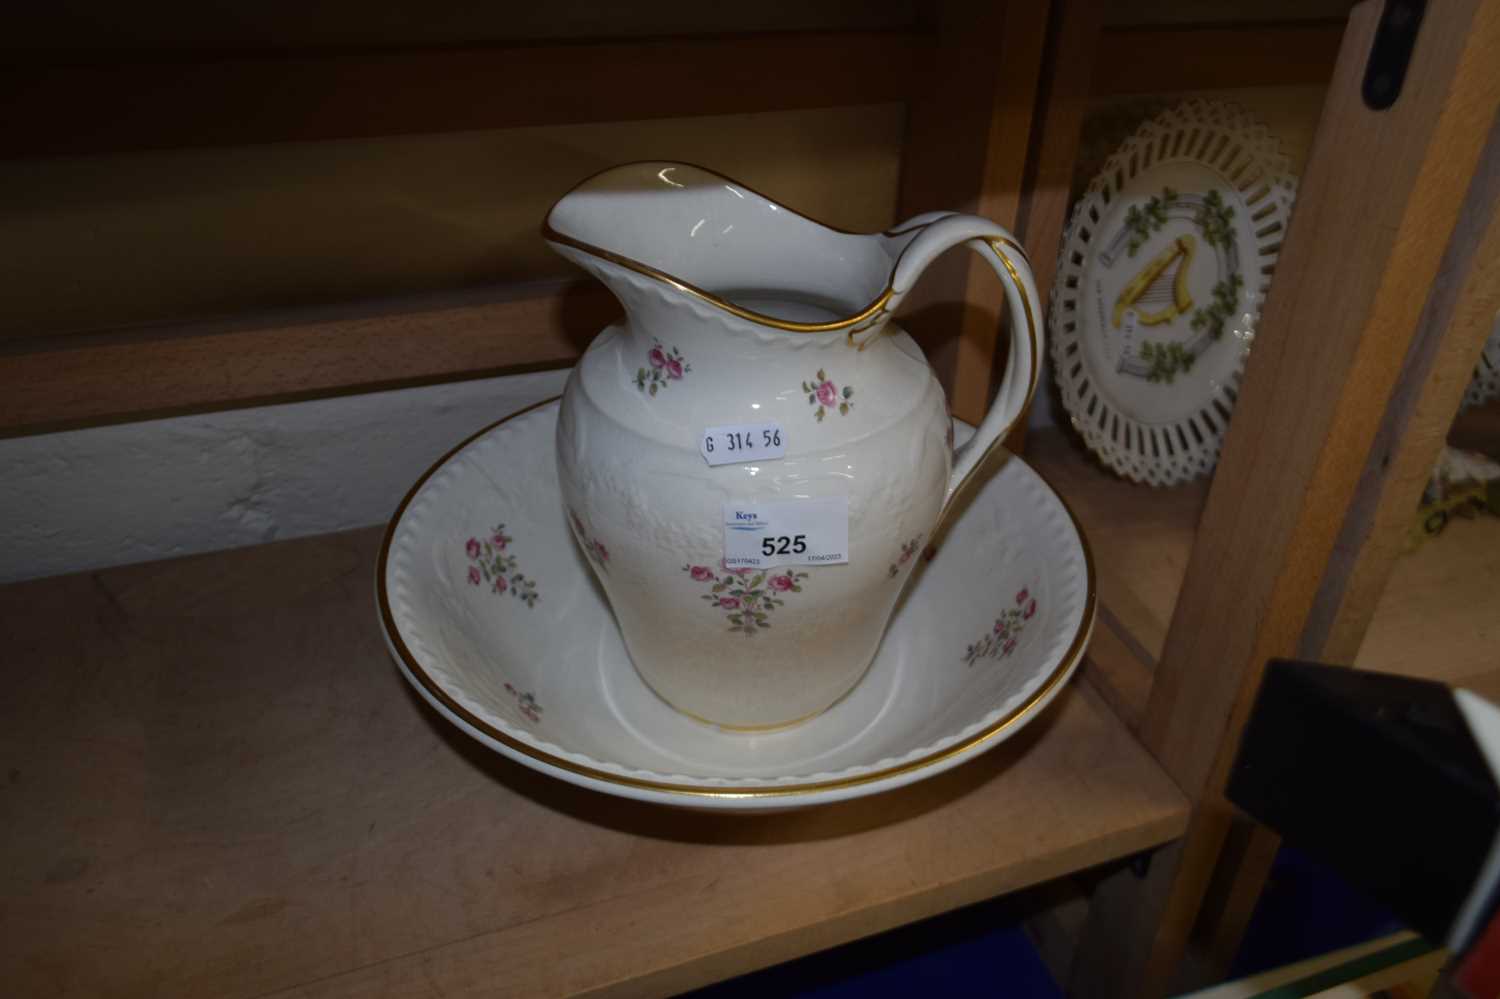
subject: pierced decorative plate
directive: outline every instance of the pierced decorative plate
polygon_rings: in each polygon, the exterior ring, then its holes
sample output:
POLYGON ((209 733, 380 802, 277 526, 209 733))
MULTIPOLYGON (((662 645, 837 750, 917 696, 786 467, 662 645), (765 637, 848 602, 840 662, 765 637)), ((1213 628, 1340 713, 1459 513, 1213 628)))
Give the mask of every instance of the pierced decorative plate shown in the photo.
POLYGON ((1471 381, 1465 393, 1461 409, 1467 409, 1481 405, 1500 397, 1500 314, 1497 314, 1494 325, 1477 364, 1471 381))
POLYGON ((1075 207, 1064 237, 1049 313, 1052 361, 1063 402, 1088 445, 1114 470, 1138 482, 1166 486, 1207 473, 1214 467, 1292 207, 1296 186, 1275 136, 1243 110, 1222 102, 1190 101, 1147 122, 1111 156, 1075 207))

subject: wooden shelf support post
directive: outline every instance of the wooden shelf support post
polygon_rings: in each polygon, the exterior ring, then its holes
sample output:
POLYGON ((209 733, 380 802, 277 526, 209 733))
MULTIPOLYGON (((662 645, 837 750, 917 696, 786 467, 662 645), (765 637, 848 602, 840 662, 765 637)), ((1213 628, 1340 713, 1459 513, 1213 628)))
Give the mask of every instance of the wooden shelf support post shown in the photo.
MULTIPOLYGON (((1488 227, 1488 218, 1459 220, 1485 181, 1485 157, 1500 101, 1500 1, 1482 0, 1428 7, 1401 98, 1383 113, 1365 107, 1359 92, 1381 5, 1367 0, 1351 16, 1294 215, 1217 473, 1214 479, 1140 732, 1142 740, 1197 805, 1185 839, 1158 853, 1144 879, 1125 871, 1097 889, 1075 967, 1073 991, 1084 996, 1160 995, 1168 989, 1234 815, 1220 794, 1265 661, 1302 651, 1315 599, 1347 587, 1348 568, 1331 559, 1351 505, 1360 506, 1367 459, 1378 445, 1391 402, 1422 391, 1416 379, 1432 365, 1412 362, 1423 355, 1424 310, 1441 311, 1448 284, 1440 266, 1488 227)), ((1478 352, 1477 333, 1460 324, 1452 350, 1478 352)))

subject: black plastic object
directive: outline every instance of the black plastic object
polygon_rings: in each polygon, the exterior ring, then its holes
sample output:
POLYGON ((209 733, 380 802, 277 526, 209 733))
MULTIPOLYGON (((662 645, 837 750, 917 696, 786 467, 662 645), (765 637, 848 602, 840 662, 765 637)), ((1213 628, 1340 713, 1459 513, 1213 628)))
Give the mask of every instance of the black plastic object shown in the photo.
POLYGON ((1304 663, 1273 661, 1268 666, 1226 790, 1233 804, 1386 905, 1430 940, 1447 943, 1456 917, 1472 892, 1500 829, 1500 787, 1446 685, 1428 681, 1304 663))
POLYGON ((1364 102, 1373 110, 1385 110, 1393 105, 1401 93, 1426 7, 1426 0, 1387 0, 1367 62, 1361 91, 1364 102))

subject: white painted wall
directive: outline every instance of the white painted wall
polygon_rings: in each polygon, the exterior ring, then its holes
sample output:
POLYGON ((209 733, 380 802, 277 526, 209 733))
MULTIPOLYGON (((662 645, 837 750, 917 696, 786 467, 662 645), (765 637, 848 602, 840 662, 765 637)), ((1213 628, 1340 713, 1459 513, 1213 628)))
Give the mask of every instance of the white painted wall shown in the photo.
MULTIPOLYGON (((415 479, 454 444, 508 413, 560 393, 568 371, 555 371, 102 427, 0 441, 0 583, 225 549, 384 523, 415 479)), ((1051 421, 1047 392, 1038 392, 1032 425, 1051 421)))
POLYGON ((412 483, 433 461, 465 437, 514 410, 562 392, 566 370, 150 421, 0 441, 0 581, 11 581, 228 548, 383 523, 412 483))

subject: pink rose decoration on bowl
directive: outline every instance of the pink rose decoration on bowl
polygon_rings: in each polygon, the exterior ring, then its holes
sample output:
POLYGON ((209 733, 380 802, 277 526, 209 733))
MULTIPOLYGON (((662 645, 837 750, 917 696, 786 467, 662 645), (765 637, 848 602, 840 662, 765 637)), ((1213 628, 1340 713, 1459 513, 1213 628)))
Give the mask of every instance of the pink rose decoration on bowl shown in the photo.
POLYGON ((505 533, 503 522, 491 527, 483 540, 471 536, 463 545, 471 563, 467 568, 466 577, 469 584, 479 586, 489 582, 492 594, 509 594, 529 607, 533 607, 538 597, 536 581, 528 578, 519 569, 517 556, 505 551, 513 538, 505 533))
POLYGON ((769 584, 772 589, 783 592, 791 590, 795 583, 789 575, 780 575, 769 578, 769 584))
POLYGON ((831 407, 838 401, 837 390, 833 383, 825 380, 816 387, 816 395, 819 403, 826 407, 831 407))
POLYGON ((719 604, 723 609, 733 610, 739 608, 741 602, 738 598, 730 596, 720 597, 719 604))
POLYGON ((607 549, 603 543, 595 540, 593 544, 596 552, 601 562, 607 562, 609 558, 609 554, 607 549))
POLYGON ((1016 607, 1004 607, 995 620, 991 631, 983 634, 979 640, 967 647, 963 660, 967 665, 972 667, 981 660, 997 660, 1007 657, 1015 650, 1027 627, 1026 622, 1035 615, 1038 609, 1038 602, 1030 597, 1029 589, 1023 587, 1016 593, 1016 607))
POLYGON ((714 574, 708 567, 702 566, 693 566, 690 570, 690 576, 695 581, 703 582, 712 579, 714 574))
POLYGON ((681 362, 675 358, 670 358, 666 360, 666 369, 668 377, 672 379, 680 379, 683 374, 683 366, 681 362))
MULTIPOLYGON (((660 369, 667 365, 667 356, 659 346, 651 349, 648 355, 649 362, 653 368, 660 369)), ((680 364, 679 369, 678 377, 680 377, 680 364)))

